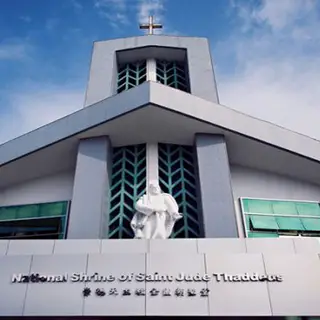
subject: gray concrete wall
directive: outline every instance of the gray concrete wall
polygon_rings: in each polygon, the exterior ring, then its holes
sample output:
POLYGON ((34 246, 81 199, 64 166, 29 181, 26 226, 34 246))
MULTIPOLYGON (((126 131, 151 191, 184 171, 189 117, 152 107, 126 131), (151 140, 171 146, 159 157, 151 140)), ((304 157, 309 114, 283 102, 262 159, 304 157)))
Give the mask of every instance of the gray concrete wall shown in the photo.
POLYGON ((109 173, 111 145, 108 137, 100 137, 90 139, 80 140, 77 161, 72 201, 69 218, 69 223, 67 237, 71 239, 94 239, 103 237, 107 222, 107 212, 109 185, 109 173))
POLYGON ((96 315, 104 316, 119 315, 143 315, 182 316, 186 315, 223 316, 315 316, 320 314, 320 246, 318 238, 307 239, 219 239, 134 240, 24 240, 0 241, 0 316, 67 316, 96 315), (217 282, 213 277, 207 282, 143 282, 133 281, 129 282, 77 283, 66 282, 60 283, 11 283, 12 275, 21 273, 25 274, 36 273, 47 275, 71 274, 75 272, 91 275, 96 272, 103 276, 112 275, 118 277, 124 274, 143 273, 177 276, 180 272, 190 275, 200 274, 225 273, 232 275, 253 273, 283 276, 283 282, 217 282), (161 290, 169 287, 173 292, 176 288, 196 290, 197 295, 193 297, 162 297, 161 290), (133 292, 137 288, 146 288, 146 297, 121 296, 122 289, 129 289, 133 292), (91 296, 85 298, 81 295, 85 285, 92 290, 91 296), (106 290, 107 296, 99 297, 94 293, 97 288, 106 290), (208 297, 200 297, 199 292, 203 287, 210 290, 208 297), (108 296, 109 288, 117 288, 119 296, 108 296), (150 296, 150 291, 153 287, 161 291, 159 296, 150 296))
MULTIPOLYGON (((188 65, 191 89, 191 93, 196 96, 200 97, 209 101, 218 103, 218 96, 208 40, 204 38, 161 36, 146 36, 118 39, 106 41, 95 42, 93 50, 85 102, 85 107, 100 101, 113 95, 117 92, 115 85, 117 68, 115 51, 132 49, 148 46, 183 48, 187 50, 188 65)), ((170 60, 170 54, 165 58, 170 60)))
POLYGON ((72 196, 73 184, 74 176, 74 172, 67 172, 32 180, 6 189, 0 190, 0 206, 5 206, 25 204, 29 204, 70 200, 71 200, 72 196))
POLYGON ((232 190, 229 166, 229 161, 224 137, 220 135, 197 134, 195 138, 195 145, 197 161, 197 168, 199 179, 199 195, 201 206, 204 228, 204 234, 206 238, 229 237, 238 237, 237 223, 232 190))

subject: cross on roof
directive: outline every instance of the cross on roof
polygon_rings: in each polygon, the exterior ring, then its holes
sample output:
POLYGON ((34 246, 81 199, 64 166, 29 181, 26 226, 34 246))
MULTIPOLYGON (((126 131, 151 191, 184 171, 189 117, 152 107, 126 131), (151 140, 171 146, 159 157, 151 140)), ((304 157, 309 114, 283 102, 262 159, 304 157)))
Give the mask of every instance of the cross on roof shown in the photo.
POLYGON ((160 29, 162 28, 162 24, 155 24, 153 21, 153 16, 149 16, 149 23, 145 24, 140 24, 140 29, 148 29, 148 35, 152 35, 155 28, 156 29, 160 29))

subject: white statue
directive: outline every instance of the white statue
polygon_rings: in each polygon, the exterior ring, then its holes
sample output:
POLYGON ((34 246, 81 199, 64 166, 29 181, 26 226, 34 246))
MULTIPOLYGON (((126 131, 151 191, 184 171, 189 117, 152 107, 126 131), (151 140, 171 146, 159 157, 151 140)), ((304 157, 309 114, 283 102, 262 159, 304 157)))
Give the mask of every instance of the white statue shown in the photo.
POLYGON ((135 239, 165 239, 169 238, 172 232, 175 222, 183 216, 178 211, 179 208, 176 201, 170 194, 162 193, 157 181, 155 181, 150 183, 147 194, 142 196, 135 205, 136 213, 135 213, 131 222, 131 226, 135 235, 135 239))

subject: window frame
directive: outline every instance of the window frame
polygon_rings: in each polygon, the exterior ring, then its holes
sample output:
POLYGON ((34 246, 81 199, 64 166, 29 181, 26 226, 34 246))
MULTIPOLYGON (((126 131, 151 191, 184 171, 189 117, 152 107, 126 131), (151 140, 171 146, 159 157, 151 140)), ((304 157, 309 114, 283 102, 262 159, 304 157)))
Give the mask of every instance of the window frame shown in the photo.
POLYGON ((121 64, 117 63, 116 82, 115 91, 116 89, 116 94, 119 94, 123 92, 127 91, 144 83, 148 81, 148 64, 146 59, 141 59, 143 60, 138 60, 131 62, 126 62, 121 64), (141 68, 139 72, 141 72, 141 70, 145 69, 145 73, 142 76, 146 78, 141 83, 137 83, 139 78, 135 76, 135 84, 131 87, 127 88, 129 83, 129 79, 130 77, 129 75, 130 71, 137 73, 137 68, 141 68), (119 85, 120 80, 119 78, 120 74, 120 73, 124 72, 125 71, 124 75, 121 79, 125 79, 125 80, 124 84, 119 85), (135 70, 129 68, 130 64, 134 66, 135 66, 135 70), (122 91, 121 89, 124 85, 124 89, 122 91))
MULTIPOLYGON (((38 206, 49 204, 65 203, 65 214, 53 216, 47 215, 49 216, 38 216, 22 218, 10 219, 0 219, 0 224, 3 222, 27 221, 34 220, 38 220, 51 219, 58 218, 62 221, 63 225, 63 230, 62 228, 60 235, 62 232, 62 237, 57 239, 65 239, 67 238, 69 219, 70 210, 71 206, 71 200, 62 200, 60 201, 41 202, 35 203, 22 204, 14 205, 0 206, 0 209, 4 208, 17 207, 23 207, 35 205, 38 206)), ((10 240, 14 240, 16 238, 10 238, 10 240)), ((0 239, 4 240, 7 238, 2 238, 0 239)), ((34 238, 29 238, 32 239, 34 238)))
MULTIPOLYGON (((155 72, 156 82, 177 90, 179 90, 186 93, 191 93, 190 77, 189 75, 188 60, 182 61, 180 61, 172 59, 155 59, 155 72), (181 85, 184 86, 184 89, 178 88, 174 87, 176 86, 171 86, 168 84, 162 83, 159 79, 158 81, 158 76, 161 77, 158 73, 158 64, 166 65, 170 64, 168 63, 172 63, 174 65, 173 68, 178 69, 180 68, 184 75, 184 82, 180 82, 181 85)), ((167 74, 165 78, 167 79, 167 74)))
MULTIPOLYGON (((320 203, 319 201, 311 200, 307 200, 285 199, 264 198, 250 197, 239 197, 240 208, 241 212, 241 218, 244 232, 245 238, 249 238, 248 236, 248 232, 250 232, 250 229, 248 230, 246 222, 246 216, 255 215, 266 216, 270 216, 271 214, 259 213, 246 213, 245 209, 244 208, 243 201, 244 199, 253 200, 257 200, 275 202, 280 202, 307 203, 318 204, 320 208, 320 203)), ((276 214, 272 213, 272 215, 272 216, 277 217, 297 217, 297 215, 287 215, 276 214)), ((290 235, 290 236, 295 237, 296 237, 300 236, 305 238, 310 237, 314 237, 311 235, 304 235, 298 232, 297 236, 290 235)), ((288 237, 285 232, 280 233, 278 232, 277 231, 279 239, 281 237, 288 237)), ((320 221, 320 215, 319 218, 318 218, 314 216, 307 215, 303 215, 303 218, 312 218, 319 219, 320 221)), ((311 231, 306 230, 306 234, 311 231)))

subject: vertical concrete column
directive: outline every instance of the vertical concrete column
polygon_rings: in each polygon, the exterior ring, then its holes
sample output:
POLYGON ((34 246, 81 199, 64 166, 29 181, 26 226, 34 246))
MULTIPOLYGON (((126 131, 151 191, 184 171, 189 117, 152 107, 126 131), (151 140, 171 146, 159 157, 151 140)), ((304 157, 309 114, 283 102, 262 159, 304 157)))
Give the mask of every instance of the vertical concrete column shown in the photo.
POLYGON ((237 225, 230 174, 230 170, 226 144, 224 136, 220 135, 196 134, 195 141, 195 145, 197 161, 197 167, 199 183, 199 196, 200 196, 204 228, 204 234, 206 238, 221 238, 238 237, 237 225))
POLYGON ((159 181, 158 156, 158 144, 156 143, 147 143, 146 149, 147 167, 147 177, 146 181, 147 185, 147 191, 149 185, 151 181, 159 181))
POLYGON ((148 59, 147 60, 147 81, 152 81, 156 82, 157 81, 156 72, 156 60, 152 58, 148 59))
POLYGON ((103 238, 107 231, 108 223, 108 205, 109 181, 111 170, 111 145, 108 137, 99 137, 82 140, 79 143, 74 182, 73 194, 69 219, 68 232, 67 237, 71 239, 96 239, 103 238))

